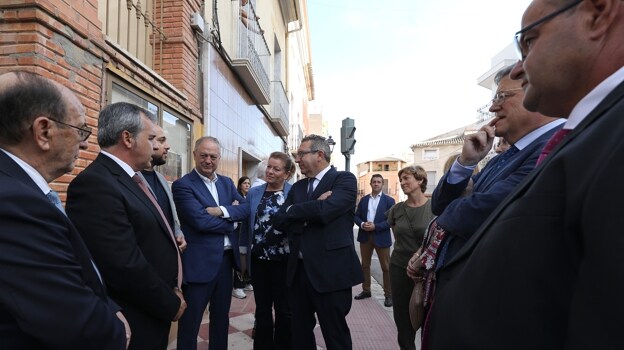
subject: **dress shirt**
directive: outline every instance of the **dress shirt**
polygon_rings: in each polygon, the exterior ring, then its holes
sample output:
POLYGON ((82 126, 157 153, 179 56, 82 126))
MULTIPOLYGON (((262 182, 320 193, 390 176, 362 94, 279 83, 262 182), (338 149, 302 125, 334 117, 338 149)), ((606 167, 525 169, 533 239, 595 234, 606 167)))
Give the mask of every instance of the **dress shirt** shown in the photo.
POLYGON ((570 114, 565 125, 564 124, 563 129, 573 129, 584 120, 587 115, 612 91, 620 84, 624 81, 624 67, 622 67, 599 84, 583 98, 579 101, 570 114))
POLYGON ((39 172, 29 164, 24 161, 20 158, 5 150, 1 148, 0 149, 18 164, 29 176, 41 190, 46 196, 51 190, 47 182, 39 172))
MULTIPOLYGON (((198 172, 196 168, 194 170, 202 180, 218 206, 219 200, 218 192, 216 186, 216 182, 218 181, 218 177, 216 173, 213 173, 213 178, 211 179, 205 176, 198 172)), ((231 242, 227 234, 224 237, 224 250, 233 248, 231 242)), ((225 207, 219 206, 223 214, 222 217, 227 219, 229 218, 229 214, 225 207)))
POLYGON ((375 217, 378 205, 380 201, 381 195, 382 197, 382 192, 379 192, 375 197, 371 192, 370 197, 368 204, 367 219, 368 222, 374 222, 375 217))
MULTIPOLYGON (((524 136, 513 145, 520 151, 525 148, 543 134, 564 123, 565 119, 557 119, 540 127, 532 131, 524 136)), ((447 178, 447 183, 452 184, 456 184, 463 181, 467 178, 471 176, 476 166, 465 166, 458 162, 459 156, 452 165, 447 178)))
POLYGON ((315 176, 313 180, 314 181, 313 186, 313 190, 315 190, 317 186, 327 172, 331 169, 331 165, 329 165, 315 176))

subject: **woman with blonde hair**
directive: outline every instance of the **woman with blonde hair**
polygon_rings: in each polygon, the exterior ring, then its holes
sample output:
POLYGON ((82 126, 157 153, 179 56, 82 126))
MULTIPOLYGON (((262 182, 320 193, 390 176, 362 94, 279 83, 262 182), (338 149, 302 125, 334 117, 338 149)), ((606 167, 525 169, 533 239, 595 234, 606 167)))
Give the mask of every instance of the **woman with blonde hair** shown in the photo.
POLYGON ((407 195, 407 199, 394 205, 386 214, 388 222, 392 228, 395 239, 394 248, 390 260, 390 282, 393 293, 393 313, 398 332, 398 342, 401 350, 415 350, 415 337, 416 333, 411 323, 409 313, 409 302, 415 282, 407 276, 406 268, 409 260, 421 244, 428 224, 434 217, 429 199, 424 195, 427 187, 427 173, 422 167, 413 165, 401 169, 398 174, 403 192, 407 195))

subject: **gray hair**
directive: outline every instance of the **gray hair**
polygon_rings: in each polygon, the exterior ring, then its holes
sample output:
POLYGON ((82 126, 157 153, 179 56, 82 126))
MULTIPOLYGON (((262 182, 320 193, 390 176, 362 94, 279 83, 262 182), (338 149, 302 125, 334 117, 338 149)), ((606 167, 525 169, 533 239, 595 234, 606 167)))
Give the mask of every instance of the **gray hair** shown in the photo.
POLYGON ((142 119, 142 115, 145 115, 151 122, 156 123, 156 117, 150 112, 145 109, 133 104, 125 102, 119 102, 106 106, 100 113, 98 123, 98 132, 97 139, 101 148, 107 148, 113 146, 118 143, 124 130, 134 135, 144 130, 145 126, 142 119))
POLYGON ((514 64, 504 67, 497 72, 494 78, 496 85, 499 85, 502 79, 509 76, 515 65, 515 62, 514 64))
POLYGON ((208 136, 203 136, 196 140, 195 142, 193 151, 195 151, 199 148, 200 144, 207 140, 211 141, 216 144, 219 148, 219 152, 221 153, 221 145, 219 141, 216 137, 208 136))
POLYGON ((331 157, 330 148, 325 137, 319 135, 311 134, 304 137, 301 142, 311 141, 311 150, 318 151, 323 151, 325 160, 329 163, 331 161, 331 157))

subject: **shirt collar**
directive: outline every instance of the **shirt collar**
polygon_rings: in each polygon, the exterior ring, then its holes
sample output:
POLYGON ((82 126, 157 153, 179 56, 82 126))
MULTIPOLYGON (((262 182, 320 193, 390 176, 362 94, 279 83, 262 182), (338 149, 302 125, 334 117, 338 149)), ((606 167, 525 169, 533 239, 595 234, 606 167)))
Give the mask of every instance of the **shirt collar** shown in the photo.
POLYGON ((326 173, 331 169, 331 165, 328 165, 328 166, 317 174, 314 178, 315 178, 320 182, 326 173))
POLYGON ((624 81, 624 67, 622 67, 599 84, 583 98, 579 101, 570 114, 566 123, 563 128, 566 129, 573 129, 585 119, 611 91, 624 81))
POLYGON ((526 147, 530 144, 535 140, 545 133, 558 126, 565 123, 565 119, 560 118, 550 122, 532 131, 524 136, 513 145, 520 150, 526 147))
POLYGON ((110 158, 116 163, 132 178, 137 172, 134 171, 131 166, 126 163, 119 158, 108 152, 101 149, 100 153, 110 158))
POLYGON ((49 193, 51 189, 47 182, 39 172, 33 167, 29 164, 24 161, 20 158, 5 150, 1 148, 0 149, 5 153, 19 165, 29 176, 41 190, 45 194, 49 193))
POLYGON ((213 174, 213 179, 211 179, 203 175, 195 168, 193 169, 204 182, 207 182, 216 183, 218 179, 218 176, 216 172, 214 173, 213 174))
POLYGON ((375 197, 371 191, 370 196, 371 198, 375 199, 380 198, 383 194, 383 192, 379 192, 375 197))

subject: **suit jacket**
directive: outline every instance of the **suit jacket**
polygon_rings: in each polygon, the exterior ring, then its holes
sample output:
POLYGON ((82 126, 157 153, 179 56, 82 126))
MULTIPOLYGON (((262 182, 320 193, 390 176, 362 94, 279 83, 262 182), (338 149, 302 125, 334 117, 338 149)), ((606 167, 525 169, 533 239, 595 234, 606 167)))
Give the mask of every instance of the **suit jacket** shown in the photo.
POLYGON ((624 82, 598 105, 493 213, 453 260, 441 269, 437 281, 435 302, 430 315, 431 325, 428 343, 432 349, 623 349, 624 345, 620 325, 624 323, 624 253, 623 219, 621 202, 624 191, 623 173, 624 131, 624 82))
MULTIPOLYGON (((171 189, 167 180, 160 172, 154 170, 154 174, 155 173, 159 183, 162 187, 167 195, 171 209, 173 218, 174 224, 172 228, 176 237, 183 236, 183 233, 181 229, 179 220, 171 189)), ((142 177, 145 182, 149 184, 142 173, 138 172, 137 174, 142 177)), ((156 196, 154 190, 149 185, 148 187, 155 198, 156 196)))
MULTIPOLYGON (((246 198, 246 205, 249 209, 246 208, 247 212, 247 216, 242 224, 243 226, 241 230, 241 241, 239 242, 239 246, 246 249, 249 254, 253 243, 252 237, 255 230, 254 229, 256 215, 258 206, 266 189, 267 185, 265 182, 264 184, 250 188, 246 198)), ((283 189, 284 195, 286 198, 289 192, 292 187, 291 183, 286 182, 283 189)), ((247 261, 247 271, 250 271, 250 265, 251 261, 250 257, 247 261)))
POLYGON ((454 184, 447 183, 449 172, 441 179, 432 195, 432 211, 438 216, 437 223, 445 229, 453 238, 449 243, 447 257, 452 257, 475 232, 500 203, 504 200, 533 169, 544 145, 557 130, 561 129, 562 125, 558 125, 538 137, 531 143, 507 160, 507 164, 497 171, 493 171, 501 159, 500 155, 491 159, 483 170, 472 177, 474 185, 471 195, 461 197, 470 179, 454 184))
MULTIPOLYGON (((378 205, 373 222, 375 226, 374 236, 374 245, 378 247, 387 248, 392 245, 390 226, 387 220, 385 213, 395 204, 395 199, 385 194, 381 193, 378 205)), ((356 210, 354 220, 356 225, 359 227, 357 240, 360 242, 367 242, 369 238, 369 231, 366 231, 361 228, 361 224, 367 221, 368 207, 369 201, 371 197, 370 194, 363 197, 358 204, 356 210)))
POLYGON ((338 172, 332 167, 323 177, 312 194, 312 200, 308 199, 307 194, 308 179, 302 179, 294 184, 283 206, 274 218, 275 226, 279 229, 288 233, 290 250, 289 261, 287 271, 287 285, 291 287, 297 266, 301 261, 298 257, 300 251, 303 256, 303 260, 308 278, 317 292, 324 293, 349 288, 364 281, 360 263, 354 247, 353 230, 354 209, 357 191, 357 184, 354 174, 347 172, 338 172), (322 193, 332 190, 332 195, 325 200, 316 200, 322 193))
POLYGON ((92 253, 109 288, 111 297, 124 309, 131 327, 147 327, 146 322, 138 320, 149 319, 161 324, 172 321, 179 308, 180 300, 173 292, 176 282, 178 272, 176 247, 160 214, 147 196, 128 174, 110 157, 101 154, 69 184, 66 209, 69 216, 81 233, 92 253))
POLYGON ((92 265, 90 254, 76 229, 65 215, 50 203, 40 189, 23 169, 2 151, 0 151, 0 218, 2 228, 0 232, 0 313, 0 349, 89 349, 96 343, 100 349, 125 349, 125 329, 115 314, 120 308, 107 297, 105 289, 92 265))
POLYGON ((234 200, 244 204, 245 200, 237 191, 233 182, 229 177, 218 175, 218 179, 215 184, 219 195, 219 203, 216 202, 203 181, 195 170, 194 170, 173 183, 172 189, 174 200, 178 210, 182 230, 185 234, 185 238, 188 245, 182 257, 184 269, 184 282, 207 283, 213 281, 216 277, 223 258, 225 234, 229 237, 233 251, 237 268, 240 268, 240 258, 238 246, 238 237, 234 233, 233 222, 242 220, 246 218, 246 212, 243 205, 231 205, 234 200), (209 215, 205 209, 209 207, 214 207, 223 205, 229 212, 230 218, 226 219, 209 215))

